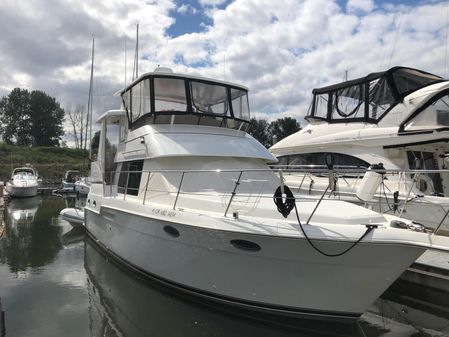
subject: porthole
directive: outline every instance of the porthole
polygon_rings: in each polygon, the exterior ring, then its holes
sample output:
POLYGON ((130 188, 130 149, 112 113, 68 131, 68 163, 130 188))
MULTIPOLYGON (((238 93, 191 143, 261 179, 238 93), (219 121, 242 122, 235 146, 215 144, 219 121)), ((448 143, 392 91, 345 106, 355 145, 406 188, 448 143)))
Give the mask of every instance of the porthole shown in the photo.
POLYGON ((230 241, 231 245, 238 249, 248 251, 254 252, 262 250, 261 249, 261 247, 256 243, 250 241, 237 239, 236 240, 232 240, 230 241))
POLYGON ((179 231, 175 228, 171 226, 167 225, 163 227, 163 229, 164 231, 171 236, 176 238, 180 236, 180 235, 179 231))

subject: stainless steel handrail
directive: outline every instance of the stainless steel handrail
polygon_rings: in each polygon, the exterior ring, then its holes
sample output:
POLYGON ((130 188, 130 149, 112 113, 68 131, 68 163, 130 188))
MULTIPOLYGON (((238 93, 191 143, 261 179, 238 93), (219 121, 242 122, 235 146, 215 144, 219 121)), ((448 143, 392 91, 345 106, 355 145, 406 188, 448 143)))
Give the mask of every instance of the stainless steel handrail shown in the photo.
MULTIPOLYGON (((279 179, 277 172, 280 166, 274 166, 269 168, 255 169, 228 169, 224 170, 204 169, 179 170, 175 169, 164 169, 121 171, 108 172, 111 176, 110 183, 110 196, 113 192, 113 186, 117 186, 115 193, 119 194, 123 193, 123 199, 126 199, 131 190, 136 191, 136 195, 139 195, 139 187, 128 187, 131 173, 147 174, 145 185, 141 190, 143 194, 143 204, 145 204, 147 199, 147 192, 162 192, 176 195, 173 205, 175 211, 181 195, 192 195, 205 196, 210 195, 210 191, 183 191, 183 186, 186 174, 215 173, 219 174, 232 173, 237 173, 239 174, 232 190, 227 190, 225 185, 223 189, 219 189, 214 192, 215 196, 222 197, 231 196, 226 205, 224 216, 226 216, 236 195, 247 198, 255 197, 260 199, 265 198, 272 198, 271 193, 257 192, 237 191, 242 179, 243 174, 247 173, 249 177, 244 180, 251 179, 250 172, 256 173, 265 172, 272 174, 279 179), (152 182, 150 178, 156 173, 167 174, 181 174, 178 186, 171 189, 152 188, 152 182), (126 181, 125 185, 120 184, 120 175, 126 175, 126 181)), ((410 196, 410 192, 417 179, 417 175, 426 173, 445 172, 449 173, 449 170, 412 170, 408 171, 394 170, 378 170, 386 176, 390 174, 395 175, 399 174, 400 179, 397 183, 406 187, 407 195, 410 196)), ((282 168, 284 175, 298 173, 303 175, 298 193, 307 176, 310 179, 315 179, 315 174, 328 174, 329 170, 325 167, 313 165, 311 166, 300 165, 294 168, 282 168)), ((295 196, 295 200, 303 202, 317 202, 312 212, 307 220, 307 224, 311 221, 317 209, 325 197, 330 187, 323 184, 320 195, 310 195, 307 197, 295 196)), ((348 178, 361 179, 366 170, 358 168, 346 167, 342 168, 335 165, 333 172, 339 176, 345 178, 346 173, 352 174, 357 173, 357 177, 348 176, 348 178)), ((393 210, 385 210, 385 205, 390 205, 391 201, 384 200, 385 202, 380 201, 381 196, 377 194, 379 206, 379 211, 388 213, 393 210)), ((404 201, 403 197, 398 209, 399 216, 402 216, 403 209, 408 201, 409 197, 404 201)), ((445 215, 438 227, 442 225, 448 217, 449 211, 441 205, 445 215)), ((415 193, 412 199, 416 197, 415 193)), ((372 172, 377 170, 369 170, 372 172)))

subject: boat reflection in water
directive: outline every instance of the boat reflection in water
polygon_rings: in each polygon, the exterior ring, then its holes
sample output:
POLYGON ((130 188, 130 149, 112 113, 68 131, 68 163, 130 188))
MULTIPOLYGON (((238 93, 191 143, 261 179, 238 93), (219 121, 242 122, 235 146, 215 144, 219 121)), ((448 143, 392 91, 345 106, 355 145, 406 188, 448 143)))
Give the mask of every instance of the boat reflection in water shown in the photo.
POLYGON ((140 336, 225 336, 229 337, 240 336, 295 336, 299 337, 312 336, 411 336, 425 336, 444 335, 449 333, 449 293, 409 284, 399 280, 391 286, 357 322, 352 324, 343 324, 324 321, 302 320, 298 319, 272 322, 263 316, 247 316, 248 312, 223 311, 230 308, 202 301, 161 285, 155 281, 139 278, 138 274, 131 272, 101 251, 92 239, 86 237, 85 250, 85 267, 88 277, 89 312, 92 336, 115 336, 119 337, 140 336))
MULTIPOLYGON (((387 331, 401 331, 401 336, 449 336, 449 292, 446 290, 434 288, 435 284, 427 287, 419 284, 406 281, 400 279, 395 282, 373 305, 368 312, 363 315, 360 323, 362 327, 372 327, 376 326, 382 330, 387 331)), ((389 334, 392 336, 397 336, 397 334, 389 334)))
POLYGON ((180 336, 184 337, 193 336, 274 336, 278 337, 287 336, 364 336, 358 332, 360 328, 357 324, 348 324, 306 320, 283 321, 279 320, 275 322, 267 321, 265 316, 246 316, 244 312, 228 312, 229 307, 221 306, 211 302, 198 302, 198 298, 177 292, 152 280, 139 278, 138 274, 132 273, 114 260, 108 256, 103 255, 94 241, 86 236, 85 251, 85 267, 88 277, 89 311, 92 336, 180 336))
POLYGON ((41 202, 41 198, 37 196, 29 198, 23 199, 11 199, 8 203, 6 209, 6 221, 10 227, 13 231, 17 232, 19 226, 30 226, 32 225, 40 204, 41 202))

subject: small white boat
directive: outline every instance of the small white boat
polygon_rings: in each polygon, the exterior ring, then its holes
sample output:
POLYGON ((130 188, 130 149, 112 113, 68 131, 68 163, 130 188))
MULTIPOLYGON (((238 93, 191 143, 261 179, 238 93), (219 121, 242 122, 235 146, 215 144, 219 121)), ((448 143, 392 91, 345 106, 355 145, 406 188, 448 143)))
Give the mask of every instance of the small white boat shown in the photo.
POLYGON ((60 215, 62 219, 67 221, 68 222, 74 227, 83 227, 84 225, 84 212, 82 209, 74 208, 66 208, 60 211, 60 215))
POLYGON ((100 116, 101 130, 98 158, 91 166, 91 188, 84 208, 86 230, 100 247, 132 269, 181 290, 228 305, 277 315, 319 317, 345 320, 358 318, 428 247, 449 251, 449 238, 410 230, 409 221, 386 215, 340 200, 320 200, 304 195, 282 200, 281 194, 289 191, 267 164, 277 161, 265 148, 246 132, 250 119, 247 88, 237 84, 195 76, 174 73, 160 67, 156 72, 144 74, 121 92, 123 106, 121 110, 111 110, 100 116))
POLYGON ((83 197, 87 196, 90 190, 90 178, 88 177, 80 177, 74 184, 74 189, 77 194, 83 197))
POLYGON ((62 181, 62 191, 72 192, 75 191, 75 184, 77 180, 81 177, 81 172, 77 170, 69 170, 65 172, 64 177, 62 181))
POLYGON ((6 190, 10 197, 32 197, 37 195, 39 184, 39 179, 37 171, 31 167, 21 167, 19 168, 15 168, 12 173, 11 178, 6 184, 6 190))

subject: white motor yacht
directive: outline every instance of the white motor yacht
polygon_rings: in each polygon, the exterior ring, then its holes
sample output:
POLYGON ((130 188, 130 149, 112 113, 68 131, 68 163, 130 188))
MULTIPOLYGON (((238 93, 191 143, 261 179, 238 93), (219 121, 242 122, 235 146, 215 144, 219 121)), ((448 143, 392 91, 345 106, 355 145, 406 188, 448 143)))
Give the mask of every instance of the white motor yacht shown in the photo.
POLYGON ((39 183, 39 179, 37 171, 31 167, 20 167, 14 169, 12 173, 11 178, 6 184, 6 190, 10 197, 32 197, 37 195, 39 183))
MULTIPOLYGON (((363 203, 375 210, 399 215, 433 229, 440 228, 449 232, 449 170, 449 82, 438 76, 414 69, 402 67, 395 67, 383 72, 370 74, 365 77, 313 90, 313 99, 307 118, 308 124, 305 128, 273 145, 269 151, 277 156, 282 167, 300 169, 312 165, 316 168, 331 164, 335 170, 348 171, 342 174, 328 196, 363 203), (377 173, 381 176, 363 180, 365 171, 371 164, 379 164, 377 173)), ((323 194, 329 183, 328 176, 321 171, 310 174, 284 172, 285 183, 293 189, 312 194, 323 194)))
POLYGON ((91 167, 91 187, 84 210, 86 231, 106 252, 131 269, 164 284, 203 298, 254 312, 260 311, 276 315, 319 317, 347 320, 358 318, 376 298, 429 247, 449 251, 449 237, 413 231, 405 227, 407 221, 339 200, 318 200, 309 196, 294 196, 267 165, 277 160, 263 146, 245 132, 250 120, 247 88, 237 84, 195 76, 177 74, 163 67, 153 72, 144 74, 120 92, 123 103, 122 109, 108 111, 100 117, 101 131, 98 157, 91 167))

